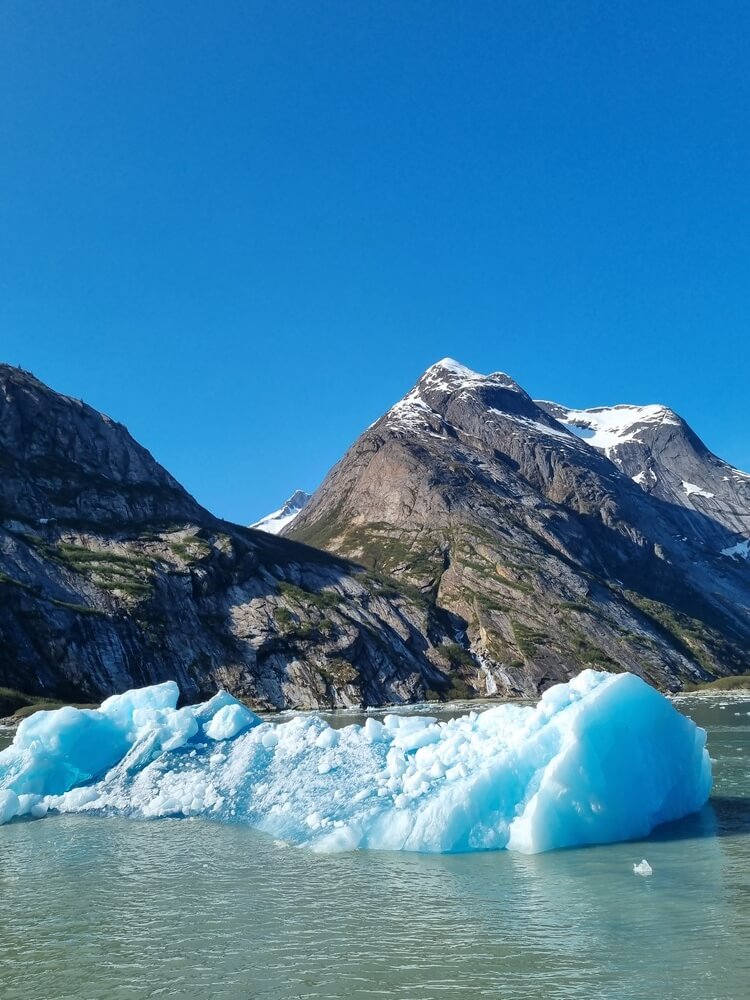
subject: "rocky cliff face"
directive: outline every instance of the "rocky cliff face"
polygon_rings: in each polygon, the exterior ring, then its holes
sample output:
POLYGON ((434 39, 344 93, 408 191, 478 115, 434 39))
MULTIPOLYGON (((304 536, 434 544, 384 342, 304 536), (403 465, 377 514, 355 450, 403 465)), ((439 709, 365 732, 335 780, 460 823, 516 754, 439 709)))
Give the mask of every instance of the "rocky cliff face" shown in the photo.
POLYGON ((750 669, 750 576, 745 565, 723 552, 737 543, 750 511, 741 475, 706 460, 698 440, 682 422, 640 420, 638 431, 613 454, 581 438, 568 427, 576 420, 552 404, 538 404, 506 374, 480 376, 447 359, 429 369, 412 391, 356 441, 285 534, 342 555, 416 587, 434 607, 458 621, 451 650, 456 672, 468 688, 483 695, 503 691, 528 694, 587 665, 632 670, 661 687, 677 688, 684 682, 750 669), (718 496, 717 477, 707 478, 706 463, 735 490, 724 518, 695 500, 698 494, 686 486, 658 492, 640 482, 657 464, 664 481, 667 466, 685 481, 718 496), (633 452, 631 440, 647 451, 633 452), (694 449, 688 458, 685 441, 694 449))
POLYGON ((400 592, 391 582, 338 558, 290 541, 220 521, 201 507, 120 425, 78 401, 56 394, 28 373, 0 365, 0 684, 29 693, 87 701, 130 687, 174 678, 188 700, 203 698, 221 686, 259 708, 335 706, 403 701, 452 693, 454 679, 446 645, 452 637, 450 619, 417 592, 400 592))

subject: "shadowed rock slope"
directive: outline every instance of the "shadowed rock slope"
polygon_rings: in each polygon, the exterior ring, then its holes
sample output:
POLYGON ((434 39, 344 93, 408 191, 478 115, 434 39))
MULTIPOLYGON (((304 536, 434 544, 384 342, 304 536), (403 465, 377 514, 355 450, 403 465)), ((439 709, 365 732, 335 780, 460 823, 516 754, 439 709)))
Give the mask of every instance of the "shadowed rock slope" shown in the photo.
POLYGON ((0 365, 0 685, 36 695, 88 701, 134 686, 175 678, 188 701, 203 698, 221 686, 259 708, 335 706, 405 701, 453 694, 449 619, 418 591, 404 593, 374 573, 303 545, 221 521, 202 508, 120 425, 81 402, 55 393, 27 372, 0 365))
MULTIPOLYGON (((748 492, 740 482, 730 502, 741 509, 730 519, 717 518, 710 506, 679 502, 673 491, 649 491, 640 483, 649 467, 642 455, 638 470, 578 436, 555 417, 571 414, 552 404, 538 404, 507 374, 479 375, 448 359, 431 367, 412 390, 355 442, 284 535, 340 554, 416 587, 432 605, 459 620, 449 652, 462 682, 475 693, 512 692, 530 694, 589 665, 610 670, 630 669, 661 688, 677 689, 684 683, 750 669, 750 573, 745 562, 727 554, 748 522, 748 492)), ((695 467, 698 441, 685 425, 684 440, 691 445, 689 483, 706 482, 695 467)), ((676 467, 679 441, 652 449, 676 467)), ((723 462, 719 475, 731 475, 723 462)))

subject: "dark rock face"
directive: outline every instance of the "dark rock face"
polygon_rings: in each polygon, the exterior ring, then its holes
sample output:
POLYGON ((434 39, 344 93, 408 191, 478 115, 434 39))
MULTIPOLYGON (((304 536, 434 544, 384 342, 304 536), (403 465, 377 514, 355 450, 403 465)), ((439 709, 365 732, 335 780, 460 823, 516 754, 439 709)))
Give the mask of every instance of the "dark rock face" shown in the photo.
POLYGON ((746 530, 750 509, 744 477, 709 454, 683 422, 667 424, 653 437, 650 418, 640 433, 637 457, 629 439, 614 455, 580 438, 556 418, 570 413, 552 404, 537 404, 507 375, 480 376, 447 359, 428 370, 412 391, 357 440, 284 535, 343 555, 417 588, 440 613, 449 612, 457 624, 449 653, 461 683, 480 694, 504 691, 529 694, 588 665, 633 671, 661 687, 676 689, 684 682, 750 669, 750 573, 745 563, 723 553, 746 530), (733 491, 721 517, 682 482, 720 494, 716 476, 733 491), (669 468, 680 489, 646 490, 639 474, 657 465, 660 480, 669 468))
POLYGON ((380 577, 336 557, 290 541, 220 521, 206 511, 119 425, 86 405, 53 392, 28 373, 0 365, 0 685, 35 694, 87 702, 130 687, 174 678, 190 701, 223 687, 258 707, 310 707, 407 701, 452 691, 451 665, 443 650, 450 621, 419 594, 405 594, 380 577))
POLYGON ((178 483, 129 434, 125 428, 82 402, 53 392, 28 373, 4 365, 0 367, 0 514, 4 517, 47 519, 54 517, 90 524, 110 524, 195 519, 202 510, 178 483))

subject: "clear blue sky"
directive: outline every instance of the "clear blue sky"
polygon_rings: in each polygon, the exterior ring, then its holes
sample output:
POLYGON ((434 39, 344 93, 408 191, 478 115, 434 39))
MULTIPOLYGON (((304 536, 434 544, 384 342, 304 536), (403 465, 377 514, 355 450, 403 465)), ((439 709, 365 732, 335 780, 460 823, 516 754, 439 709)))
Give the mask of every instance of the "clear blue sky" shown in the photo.
POLYGON ((575 405, 661 401, 681 411, 716 452, 750 469, 750 121, 750 4, 744 2, 488 2, 191 0, 2 0, 0 15, 0 356, 121 420, 202 502, 219 514, 245 523, 274 507, 296 487, 312 488, 353 439, 437 359, 448 354, 481 371, 507 370, 533 394, 575 405))

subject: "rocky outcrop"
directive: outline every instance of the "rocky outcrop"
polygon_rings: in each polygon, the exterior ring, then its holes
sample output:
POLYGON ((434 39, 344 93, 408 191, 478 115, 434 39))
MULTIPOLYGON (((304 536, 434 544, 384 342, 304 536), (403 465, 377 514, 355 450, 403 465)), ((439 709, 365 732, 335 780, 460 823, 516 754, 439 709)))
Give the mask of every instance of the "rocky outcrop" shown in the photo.
POLYGON ((292 541, 220 521, 200 506, 120 425, 77 400, 58 395, 28 373, 0 365, 0 685, 36 695, 88 702, 133 686, 175 678, 187 700, 203 699, 221 686, 259 708, 311 707, 408 701, 453 693, 452 662, 444 649, 452 636, 450 619, 417 592, 403 592, 377 574, 292 541))
POLYGON ((709 510, 643 489, 636 472, 571 431, 551 404, 538 405, 509 375, 481 376, 448 359, 429 369, 412 391, 359 438, 284 534, 340 554, 416 588, 441 614, 450 613, 457 623, 451 653, 458 678, 473 692, 489 695, 498 691, 528 694, 578 671, 583 665, 632 670, 662 688, 678 688, 684 683, 749 669, 750 581, 746 567, 721 552, 735 541, 737 524, 716 520, 709 510))

